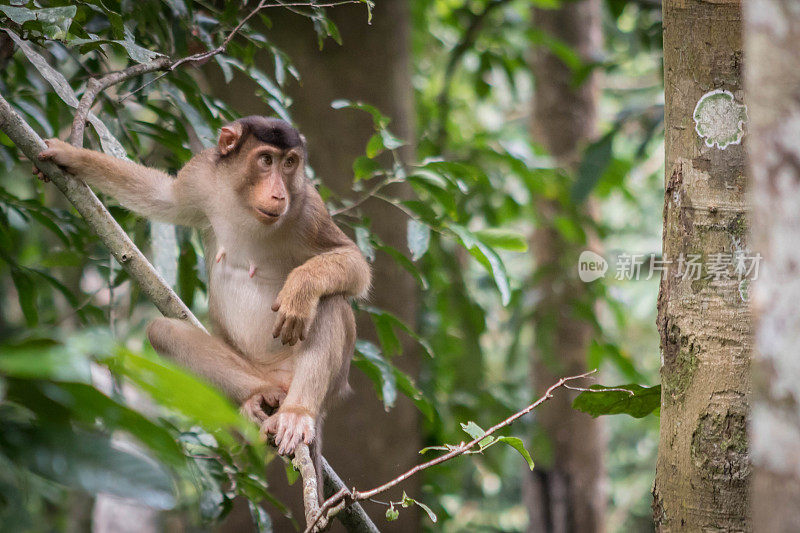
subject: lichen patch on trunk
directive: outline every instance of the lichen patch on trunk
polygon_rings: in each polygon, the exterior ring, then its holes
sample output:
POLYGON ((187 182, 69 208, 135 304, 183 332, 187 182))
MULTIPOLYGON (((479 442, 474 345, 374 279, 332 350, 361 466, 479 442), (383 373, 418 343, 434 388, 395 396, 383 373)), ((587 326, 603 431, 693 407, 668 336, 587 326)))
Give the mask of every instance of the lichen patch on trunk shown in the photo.
POLYGON ((718 89, 706 93, 698 100, 693 113, 696 131, 708 147, 716 146, 723 150, 731 144, 739 144, 744 136, 744 125, 747 119, 746 106, 742 104, 737 103, 732 92, 718 89))

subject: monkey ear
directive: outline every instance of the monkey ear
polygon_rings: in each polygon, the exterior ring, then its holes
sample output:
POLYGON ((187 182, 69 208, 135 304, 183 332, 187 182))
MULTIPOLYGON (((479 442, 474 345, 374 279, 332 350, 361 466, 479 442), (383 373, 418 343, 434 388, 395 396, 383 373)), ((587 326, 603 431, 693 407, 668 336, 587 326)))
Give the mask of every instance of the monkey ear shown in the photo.
POLYGON ((232 152, 236 148, 241 136, 241 128, 242 127, 235 123, 228 126, 224 126, 221 130, 218 142, 218 147, 221 154, 226 155, 232 152))

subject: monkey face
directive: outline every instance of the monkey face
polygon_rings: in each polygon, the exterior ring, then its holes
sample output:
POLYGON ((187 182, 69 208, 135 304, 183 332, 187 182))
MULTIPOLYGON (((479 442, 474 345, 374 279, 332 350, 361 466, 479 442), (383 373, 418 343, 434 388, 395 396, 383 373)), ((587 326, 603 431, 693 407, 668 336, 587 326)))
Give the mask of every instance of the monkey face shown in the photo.
POLYGON ((256 219, 267 225, 274 224, 287 214, 291 206, 301 192, 304 165, 305 141, 296 129, 282 120, 253 116, 244 118, 222 128, 218 144, 220 157, 229 162, 229 170, 234 169, 235 187, 244 205, 256 219))
POLYGON ((249 185, 245 190, 246 202, 253 211, 254 216, 264 224, 270 225, 276 222, 289 211, 298 176, 298 171, 302 165, 302 154, 297 149, 282 150, 273 146, 261 145, 253 149, 249 155, 249 185))

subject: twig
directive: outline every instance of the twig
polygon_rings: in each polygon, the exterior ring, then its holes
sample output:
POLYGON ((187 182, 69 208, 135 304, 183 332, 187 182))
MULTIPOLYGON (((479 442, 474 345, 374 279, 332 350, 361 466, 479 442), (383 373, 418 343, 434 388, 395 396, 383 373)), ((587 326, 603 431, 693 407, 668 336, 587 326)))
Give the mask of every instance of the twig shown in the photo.
MULTIPOLYGON (((308 524, 319 511, 319 499, 318 482, 314 465, 310 453, 308 445, 304 443, 300 443, 296 448, 294 453, 293 464, 300 473, 303 483, 303 498, 306 523, 308 524)), ((317 521, 315 531, 323 531, 327 525, 327 519, 323 518, 317 521)))
POLYGON ((625 392, 629 394, 630 397, 635 396, 635 394, 632 390, 624 388, 617 387, 611 388, 613 387, 599 389, 595 389, 580 387, 573 386, 564 384, 564 388, 575 391, 582 392, 615 392, 613 391, 621 392, 625 392))
POLYGON ((395 179, 387 179, 379 182, 362 196, 349 205, 343 207, 332 211, 330 214, 334 217, 345 213, 359 206, 370 198, 375 197, 378 192, 385 187, 395 183, 399 183, 403 180, 395 179))
POLYGON ((90 78, 81 99, 73 121, 70 136, 70 143, 76 146, 81 146, 87 118, 94 101, 101 92, 110 87, 134 77, 157 71, 167 71, 132 91, 119 100, 122 101, 172 72, 182 65, 189 63, 201 64, 215 56, 225 51, 228 45, 245 24, 262 9, 276 7, 291 7, 295 6, 324 8, 353 3, 362 3, 362 0, 344 0, 319 4, 311 2, 283 3, 267 3, 267 0, 263 0, 246 16, 245 16, 223 40, 221 44, 215 49, 191 55, 180 59, 174 60, 166 56, 161 56, 149 62, 135 65, 120 71, 110 73, 98 78, 90 78))
POLYGON ((83 143, 83 137, 88 115, 95 100, 99 93, 111 86, 122 82, 130 78, 166 68, 171 64, 170 58, 163 56, 147 63, 134 65, 121 71, 110 73, 100 78, 90 78, 77 108, 72 125, 69 141, 73 146, 81 147, 83 143))
MULTIPOLYGON (((342 504, 368 499, 397 485, 421 471, 466 453, 477 444, 500 429, 510 425, 519 418, 529 413, 552 397, 553 392, 569 382, 585 378, 597 372, 597 369, 582 374, 563 378, 549 387, 541 397, 533 403, 488 429, 481 435, 466 443, 462 442, 458 445, 452 447, 451 451, 427 462, 417 465, 399 476, 379 486, 367 491, 359 491, 355 489, 348 491, 344 486, 322 504, 318 512, 312 521, 308 523, 305 533, 311 533, 318 521, 324 517, 329 520, 333 516, 334 510, 342 504)), ((585 389, 591 391, 595 389, 585 389)))
POLYGON ((212 50, 196 54, 179 59, 172 62, 167 66, 163 68, 154 70, 165 70, 167 71, 151 80, 122 97, 119 101, 123 101, 138 92, 150 85, 158 81, 180 66, 186 63, 203 63, 214 56, 224 52, 230 42, 247 22, 262 9, 276 7, 292 7, 296 6, 305 7, 315 7, 319 8, 328 7, 333 7, 346 4, 357 3, 365 3, 360 0, 344 0, 319 4, 311 2, 284 3, 280 2, 271 4, 267 3, 267 0, 261 0, 254 10, 241 20, 233 30, 226 36, 221 45, 212 50))
MULTIPOLYGON (((0 128, 28 159, 36 162, 37 167, 58 187, 84 218, 87 224, 111 252, 120 264, 140 286, 143 292, 156 306, 164 316, 185 320, 201 330, 206 330, 189 309, 166 283, 87 185, 81 181, 70 177, 51 161, 38 161, 38 154, 47 147, 32 128, 13 109, 4 97, 0 94, 0 128)), ((351 513, 338 513, 349 532, 378 531, 364 511, 360 507, 351 513)), ((335 487, 335 490, 343 489, 344 485, 328 463, 322 458, 325 486, 335 487)))

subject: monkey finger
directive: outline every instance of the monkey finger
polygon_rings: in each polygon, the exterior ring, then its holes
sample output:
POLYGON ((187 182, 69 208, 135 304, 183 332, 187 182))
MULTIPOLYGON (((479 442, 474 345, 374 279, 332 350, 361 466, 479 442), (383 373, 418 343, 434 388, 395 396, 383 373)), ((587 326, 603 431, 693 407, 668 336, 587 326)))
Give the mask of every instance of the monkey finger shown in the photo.
POLYGON ((273 338, 279 338, 280 334, 286 320, 286 315, 281 313, 276 321, 273 331, 273 338))
POLYGON ((282 455, 287 455, 293 451, 294 432, 292 427, 288 427, 286 432, 282 440, 281 446, 279 452, 282 455))
POLYGON ((293 454, 301 440, 301 436, 300 432, 295 432, 292 437, 292 439, 287 447, 287 454, 293 454))
POLYGON ((294 333, 294 337, 297 341, 301 341, 305 339, 304 331, 305 329, 305 323, 306 321, 302 318, 297 318, 294 333))
POLYGON ((289 317, 284 324, 283 331, 281 339, 283 344, 289 344, 291 345, 293 330, 294 329, 295 317, 289 317))
POLYGON ((303 442, 306 444, 311 444, 315 436, 315 432, 313 426, 309 426, 311 427, 307 427, 303 433, 303 442))
POLYGON ((278 453, 285 456, 287 448, 292 436, 291 433, 291 427, 286 425, 287 424, 282 424, 283 428, 279 431, 280 435, 280 441, 279 443, 276 437, 276 444, 280 444, 279 445, 278 453))
POLYGON ((276 312, 280 309, 281 305, 280 299, 278 298, 276 298, 271 307, 271 310, 275 312, 276 312))

